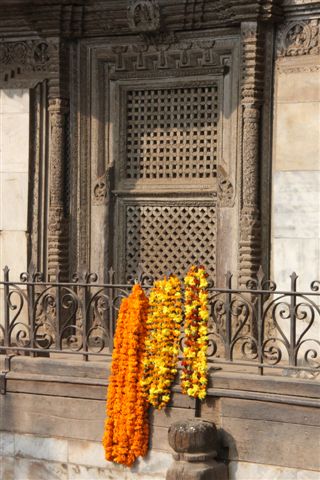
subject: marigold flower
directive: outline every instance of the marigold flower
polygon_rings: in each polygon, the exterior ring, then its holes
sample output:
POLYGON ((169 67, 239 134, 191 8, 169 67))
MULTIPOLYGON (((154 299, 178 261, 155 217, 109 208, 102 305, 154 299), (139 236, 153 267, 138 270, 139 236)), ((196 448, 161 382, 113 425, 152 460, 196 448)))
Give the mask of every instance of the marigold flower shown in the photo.
POLYGON ((149 429, 148 418, 148 404, 140 383, 143 369, 142 362, 145 350, 146 327, 148 307, 148 300, 140 285, 135 285, 128 298, 123 299, 120 307, 114 341, 114 348, 112 358, 111 372, 107 394, 107 403, 106 407, 107 419, 105 423, 105 430, 103 440, 106 460, 131 466, 138 456, 145 456, 148 450, 149 429))

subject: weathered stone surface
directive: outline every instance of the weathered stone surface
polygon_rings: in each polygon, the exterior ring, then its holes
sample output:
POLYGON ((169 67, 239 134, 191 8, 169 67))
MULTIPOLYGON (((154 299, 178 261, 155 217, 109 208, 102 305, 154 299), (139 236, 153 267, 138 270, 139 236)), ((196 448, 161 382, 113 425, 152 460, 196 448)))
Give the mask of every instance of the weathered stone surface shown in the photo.
POLYGON ((65 463, 68 461, 68 444, 67 440, 55 438, 37 437, 38 436, 23 434, 24 435, 15 434, 15 455, 21 457, 28 457, 36 459, 65 463))
POLYGON ((14 434, 9 432, 1 431, 0 432, 0 456, 13 456, 14 454, 14 434))
POLYGON ((92 442, 77 440, 71 440, 71 438, 68 442, 68 463, 79 465, 83 465, 102 468, 106 468, 109 463, 105 460, 103 447, 101 442, 92 442))
POLYGON ((231 461, 229 465, 229 480, 319 480, 319 472, 310 470, 301 470, 283 467, 279 467, 272 465, 261 464, 257 463, 235 462, 231 461))
POLYGON ((15 480, 14 473, 14 467, 15 461, 14 457, 2 457, 0 454, 0 478, 3 480, 15 480))
POLYGON ((14 480, 68 480, 68 476, 67 465, 65 464, 56 463, 44 461, 37 461, 29 459, 17 458, 16 457, 14 465, 14 480))

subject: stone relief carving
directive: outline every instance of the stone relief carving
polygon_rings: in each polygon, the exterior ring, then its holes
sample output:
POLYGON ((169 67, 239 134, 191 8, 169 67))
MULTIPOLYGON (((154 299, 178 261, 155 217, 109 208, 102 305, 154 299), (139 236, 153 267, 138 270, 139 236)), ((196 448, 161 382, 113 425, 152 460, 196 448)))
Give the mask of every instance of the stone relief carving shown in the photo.
POLYGON ((149 70, 153 72, 155 69, 164 70, 170 69, 176 71, 178 76, 180 68, 201 68, 201 72, 204 67, 220 67, 222 74, 227 67, 220 59, 219 55, 214 50, 215 42, 208 42, 190 41, 178 42, 174 34, 156 33, 158 34, 141 35, 139 43, 133 44, 121 44, 110 47, 110 55, 109 60, 113 67, 113 72, 118 74, 121 72, 134 72, 138 70, 149 70))
POLYGON ((281 57, 285 57, 310 54, 311 55, 318 55, 320 51, 319 32, 319 20, 311 20, 307 22, 299 20, 285 25, 280 28, 278 34, 278 41, 277 54, 281 57))
POLYGON ((96 180, 93 187, 93 205, 107 205, 109 204, 110 196, 110 169, 107 169, 105 173, 96 180))
POLYGON ((30 40, 24 41, 8 42, 0 41, 0 64, 1 68, 0 83, 12 81, 16 77, 22 78, 26 76, 36 80, 38 75, 42 78, 44 74, 49 74, 51 63, 55 48, 56 48, 54 44, 43 40, 30 40))
POLYGON ((127 10, 128 21, 130 29, 134 32, 152 32, 157 31, 160 27, 160 12, 159 5, 157 0, 131 0, 127 10))
POLYGON ((234 203, 234 188, 223 167, 218 166, 217 170, 218 184, 218 191, 219 207, 232 207, 234 203))

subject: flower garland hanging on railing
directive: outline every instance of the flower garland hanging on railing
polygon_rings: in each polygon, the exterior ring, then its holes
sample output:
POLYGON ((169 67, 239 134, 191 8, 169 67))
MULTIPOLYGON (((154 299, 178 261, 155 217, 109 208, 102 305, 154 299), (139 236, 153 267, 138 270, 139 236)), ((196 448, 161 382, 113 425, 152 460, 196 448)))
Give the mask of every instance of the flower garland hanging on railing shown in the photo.
POLYGON ((181 382, 182 392, 196 398, 202 399, 206 398, 207 381, 207 365, 208 331, 209 308, 208 307, 208 286, 207 275, 203 266, 199 267, 192 266, 184 279, 185 289, 185 334, 182 365, 181 382))
POLYGON ((149 297, 149 312, 147 322, 147 326, 146 353, 144 361, 144 371, 142 383, 144 389, 147 395, 148 400, 156 409, 161 409, 167 405, 170 399, 170 389, 177 372, 177 365, 179 350, 179 344, 180 330, 182 319, 181 282, 176 276, 171 276, 162 280, 156 281, 149 297))
POLYGON ((105 423, 105 430, 103 441, 106 459, 129 466, 133 464, 137 457, 146 455, 148 448, 149 429, 147 412, 148 404, 140 382, 143 370, 142 360, 145 352, 146 325, 148 306, 148 300, 140 285, 135 285, 130 295, 122 301, 119 313, 114 341, 111 372, 107 396, 107 419, 105 423))

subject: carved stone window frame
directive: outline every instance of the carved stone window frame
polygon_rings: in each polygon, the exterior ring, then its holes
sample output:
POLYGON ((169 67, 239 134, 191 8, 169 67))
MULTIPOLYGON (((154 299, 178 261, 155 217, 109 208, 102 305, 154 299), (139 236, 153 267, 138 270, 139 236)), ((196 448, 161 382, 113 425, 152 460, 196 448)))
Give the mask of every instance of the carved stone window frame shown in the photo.
POLYGON ((147 85, 152 82, 177 84, 185 79, 199 83, 212 79, 216 82, 219 77, 224 86, 230 93, 224 96, 223 107, 227 112, 220 125, 225 135, 219 147, 224 151, 218 170, 216 189, 211 189, 211 193, 218 194, 217 208, 225 212, 221 221, 223 234, 217 236, 217 250, 222 248, 226 253, 218 259, 217 270, 222 279, 226 269, 237 270, 236 247, 238 235, 238 210, 239 194, 236 180, 239 176, 239 141, 239 112, 240 34, 238 29, 232 28, 223 31, 185 32, 162 38, 136 36, 110 37, 81 41, 79 49, 80 83, 78 90, 74 93, 73 108, 81 112, 81 117, 76 142, 78 169, 78 211, 82 211, 79 217, 77 248, 79 255, 79 264, 85 264, 92 270, 99 272, 100 278, 106 278, 106 272, 112 262, 114 267, 117 261, 106 261, 112 257, 112 239, 104 232, 111 232, 115 221, 110 190, 114 189, 113 180, 114 159, 119 159, 119 154, 110 140, 119 127, 110 119, 115 118, 112 103, 120 84, 134 85, 138 82, 143 82, 147 85), (195 55, 189 57, 191 45, 197 45, 195 55), (175 45, 183 46, 177 54, 175 45), (230 240, 230 230, 234 236, 230 240), (147 50, 149 57, 144 57, 147 50), (170 46, 172 40, 174 47, 170 46))

